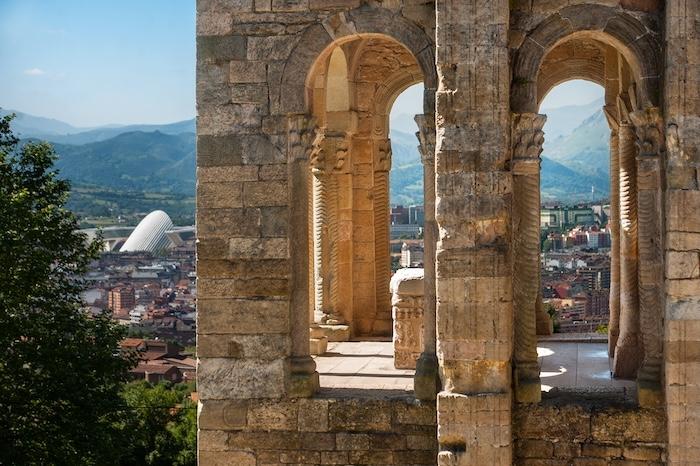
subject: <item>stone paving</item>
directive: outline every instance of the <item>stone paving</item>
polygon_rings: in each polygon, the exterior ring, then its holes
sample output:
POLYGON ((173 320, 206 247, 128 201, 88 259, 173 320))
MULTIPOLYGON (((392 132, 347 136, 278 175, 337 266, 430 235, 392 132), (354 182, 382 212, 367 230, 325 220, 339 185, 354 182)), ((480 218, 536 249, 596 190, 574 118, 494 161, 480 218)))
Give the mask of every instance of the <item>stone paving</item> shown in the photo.
MULTIPOLYGON (((343 342, 329 343, 328 352, 322 356, 316 358, 317 369, 320 375, 321 387, 325 389, 364 389, 413 391, 413 370, 395 369, 393 363, 393 347, 391 342, 369 341, 367 342, 343 342)), ((542 389, 547 392, 553 388, 634 388, 634 381, 612 379, 606 344, 599 339, 591 338, 592 343, 583 338, 578 341, 539 341, 538 346, 538 359, 540 364, 542 389)))

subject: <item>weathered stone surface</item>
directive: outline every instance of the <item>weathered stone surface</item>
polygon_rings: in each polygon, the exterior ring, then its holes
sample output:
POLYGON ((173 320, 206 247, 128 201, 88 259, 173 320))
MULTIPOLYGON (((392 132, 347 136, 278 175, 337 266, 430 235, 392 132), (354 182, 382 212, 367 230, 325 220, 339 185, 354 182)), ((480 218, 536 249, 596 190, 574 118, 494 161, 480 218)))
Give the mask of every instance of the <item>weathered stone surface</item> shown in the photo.
MULTIPOLYGON (((534 0, 530 1, 426 0, 197 0, 197 131, 198 337, 200 413, 199 464, 435 464, 446 465, 691 463, 699 458, 696 430, 699 407, 700 321, 700 175, 700 40, 695 0, 534 0), (640 273, 626 262, 625 306, 633 311, 630 294, 658 271, 653 293, 666 300, 644 307, 640 336, 648 353, 642 383, 665 373, 665 410, 643 410, 578 404, 512 406, 512 389, 523 386, 525 364, 514 364, 514 334, 533 333, 519 318, 535 284, 521 264, 531 264, 533 241, 522 246, 533 215, 523 204, 538 183, 522 187, 528 173, 521 161, 535 153, 537 132, 512 130, 512 113, 535 113, 543 96, 555 85, 577 77, 606 85, 606 110, 622 99, 629 108, 614 115, 613 129, 656 108, 659 125, 640 125, 627 141, 629 168, 641 167, 639 205, 626 170, 624 203, 639 206, 640 252, 626 248, 626 259, 641 262, 640 273), (321 315, 326 329, 342 328, 343 338, 388 335, 395 324, 397 364, 409 364, 425 349, 441 375, 438 407, 368 394, 296 398, 300 373, 310 397, 317 374, 309 355, 309 325, 321 315), (392 304, 388 286, 388 171, 391 165, 388 118, 393 100, 407 85, 423 81, 426 89, 419 138, 426 169, 426 254, 431 257, 425 280, 431 287, 406 281, 392 304), (427 313, 436 330, 427 329, 418 309, 427 313), (663 310, 663 362, 658 339, 663 310), (323 178, 324 197, 312 184, 323 178), (666 205, 648 208, 662 198, 666 205)), ((628 326, 640 320, 634 312, 628 312, 628 326)), ((629 210, 619 222, 635 222, 629 210)))

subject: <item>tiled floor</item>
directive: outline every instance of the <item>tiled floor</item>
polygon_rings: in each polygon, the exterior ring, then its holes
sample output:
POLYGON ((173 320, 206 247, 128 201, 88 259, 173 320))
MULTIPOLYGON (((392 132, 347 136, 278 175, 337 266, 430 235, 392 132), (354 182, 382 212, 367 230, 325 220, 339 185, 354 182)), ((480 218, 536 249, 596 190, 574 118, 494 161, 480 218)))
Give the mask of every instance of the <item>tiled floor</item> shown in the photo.
POLYGON ((389 342, 372 342, 347 342, 329 343, 327 353, 320 357, 316 357, 317 369, 320 375, 320 383, 322 388, 364 389, 400 390, 413 391, 413 370, 407 370, 395 369, 393 363, 393 344, 389 342))
MULTIPOLYGON (((393 347, 391 342, 372 342, 352 342, 330 343, 326 354, 316 358, 317 368, 320 375, 320 383, 323 388, 338 389, 371 389, 401 391, 413 391, 413 370, 395 369, 393 365, 393 347)), ((538 348, 539 361, 541 366, 541 379, 543 391, 548 391, 555 387, 564 388, 634 388, 634 382, 627 380, 615 380, 611 378, 607 353, 607 344, 586 338, 582 338, 577 341, 540 341, 538 348)))
POLYGON ((562 388, 635 388, 635 381, 614 379, 611 376, 607 347, 607 343, 569 342, 540 341, 538 345, 538 354, 541 371, 540 376, 543 391, 548 391, 555 387, 562 388))

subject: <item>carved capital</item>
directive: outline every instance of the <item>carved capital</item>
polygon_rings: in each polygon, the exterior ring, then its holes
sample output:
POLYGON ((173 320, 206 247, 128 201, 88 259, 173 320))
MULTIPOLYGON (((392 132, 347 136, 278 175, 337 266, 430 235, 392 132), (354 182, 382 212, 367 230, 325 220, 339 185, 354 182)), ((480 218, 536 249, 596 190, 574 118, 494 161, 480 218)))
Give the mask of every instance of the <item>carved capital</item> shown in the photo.
POLYGON ((288 118, 288 157, 290 161, 303 160, 311 159, 316 137, 319 131, 315 118, 304 114, 302 115, 293 115, 288 118))
POLYGON ((349 138, 344 135, 329 135, 325 129, 320 129, 318 133, 313 145, 310 158, 310 163, 313 173, 320 175, 325 175, 343 173, 350 169, 349 154, 349 138))
POLYGON ((416 134, 420 144, 419 149, 423 164, 434 163, 436 140, 435 114, 422 114, 415 116, 415 120, 418 126, 419 130, 416 134))
POLYGON ((639 157, 655 157, 659 156, 663 149, 664 141, 663 119, 659 107, 653 107, 629 113, 629 117, 634 127, 637 138, 636 144, 639 150, 639 157))
POLYGON ((385 140, 380 140, 375 143, 376 150, 374 160, 374 170, 377 172, 388 172, 391 168, 392 151, 391 147, 391 143, 389 139, 383 139, 385 140))
POLYGON ((524 113, 520 114, 513 114, 512 119, 512 140, 513 148, 512 167, 514 174, 527 174, 539 172, 540 155, 542 151, 544 139, 543 127, 546 121, 546 116, 533 113, 524 113))

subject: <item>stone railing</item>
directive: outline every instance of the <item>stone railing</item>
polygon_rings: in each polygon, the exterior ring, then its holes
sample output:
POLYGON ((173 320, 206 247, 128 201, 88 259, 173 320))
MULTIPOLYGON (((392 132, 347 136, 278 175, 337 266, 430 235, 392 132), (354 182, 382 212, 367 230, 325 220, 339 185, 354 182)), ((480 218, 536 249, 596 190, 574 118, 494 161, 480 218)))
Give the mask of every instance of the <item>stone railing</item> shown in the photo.
POLYGON ((424 314, 424 272, 422 268, 408 268, 398 270, 391 279, 393 330, 394 356, 394 367, 401 369, 414 369, 417 361, 424 348, 423 338, 424 314))

